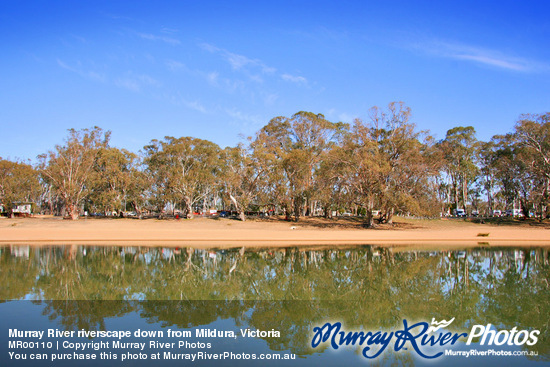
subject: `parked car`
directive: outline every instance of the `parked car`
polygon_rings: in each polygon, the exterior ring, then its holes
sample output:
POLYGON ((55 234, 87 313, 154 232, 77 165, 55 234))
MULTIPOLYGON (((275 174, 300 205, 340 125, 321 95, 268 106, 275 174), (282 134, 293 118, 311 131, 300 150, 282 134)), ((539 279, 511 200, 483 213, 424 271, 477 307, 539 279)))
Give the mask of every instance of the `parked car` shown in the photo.
POLYGON ((464 209, 454 209, 453 212, 454 216, 459 217, 465 217, 466 215, 466 213, 464 209))

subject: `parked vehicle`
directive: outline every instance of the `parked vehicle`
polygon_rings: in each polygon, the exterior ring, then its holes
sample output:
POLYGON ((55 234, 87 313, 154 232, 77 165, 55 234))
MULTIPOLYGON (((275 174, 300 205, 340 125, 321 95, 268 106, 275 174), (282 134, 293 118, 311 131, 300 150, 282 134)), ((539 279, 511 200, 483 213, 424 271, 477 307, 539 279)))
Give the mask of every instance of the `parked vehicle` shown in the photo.
POLYGON ((464 209, 454 209, 453 211, 453 215, 457 217, 466 217, 466 213, 464 209))
POLYGON ((523 217, 524 215, 522 209, 509 209, 511 210, 506 210, 506 216, 519 217, 523 217))

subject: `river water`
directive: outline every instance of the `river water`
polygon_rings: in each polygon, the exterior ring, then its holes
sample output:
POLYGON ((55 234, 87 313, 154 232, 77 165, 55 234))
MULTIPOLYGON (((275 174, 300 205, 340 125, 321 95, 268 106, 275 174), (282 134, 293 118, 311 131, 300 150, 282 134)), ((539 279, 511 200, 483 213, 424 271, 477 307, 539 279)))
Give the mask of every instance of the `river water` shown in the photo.
MULTIPOLYGON (((550 359, 550 269, 548 248, 497 248, 487 245, 472 249, 430 250, 368 246, 351 247, 198 249, 170 247, 72 246, 48 247, 0 246, 0 302, 0 362, 5 361, 10 365, 36 365, 36 361, 13 360, 8 355, 9 330, 140 330, 161 331, 174 330, 196 332, 201 329, 235 332, 239 336, 242 330, 279 330, 280 336, 229 339, 205 337, 189 341, 211 343, 211 352, 274 353, 293 355, 296 359, 288 361, 262 361, 262 365, 341 365, 345 363, 374 363, 380 365, 420 365, 433 363, 410 347, 400 349, 393 343, 378 357, 369 360, 362 355, 364 345, 336 349, 329 342, 312 349, 313 328, 340 321, 343 330, 393 331, 405 329, 407 324, 455 319, 445 330, 453 334, 470 333, 475 325, 491 325, 494 330, 538 331, 536 344, 481 345, 478 337, 473 345, 465 345, 466 337, 452 347, 453 351, 492 350, 528 354, 523 356, 443 356, 436 360, 448 365, 484 365, 498 363, 502 365, 547 365, 550 359)), ((193 362, 199 365, 235 365, 235 360, 210 361, 202 360, 193 362)), ((103 360, 101 365, 121 366, 121 361, 103 360)), ((151 359, 132 361, 135 365, 153 365, 151 359)), ((183 361, 163 360, 162 365, 181 365, 183 361)), ((240 360, 239 365, 258 365, 258 361, 240 360)), ((60 361, 54 365, 72 365, 75 361, 60 361)), ((433 355, 438 351, 424 348, 425 353, 433 355)), ((157 351, 147 345, 148 354, 157 351)), ((188 353, 199 350, 186 348, 188 353)), ((170 338, 156 338, 162 342, 170 338)))

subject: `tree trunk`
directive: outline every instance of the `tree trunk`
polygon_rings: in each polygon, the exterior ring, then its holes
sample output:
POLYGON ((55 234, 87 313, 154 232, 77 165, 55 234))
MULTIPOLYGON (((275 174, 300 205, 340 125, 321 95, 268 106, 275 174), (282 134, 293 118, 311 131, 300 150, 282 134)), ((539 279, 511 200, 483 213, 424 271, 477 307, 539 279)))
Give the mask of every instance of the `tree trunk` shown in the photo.
POLYGON ((142 219, 142 212, 140 208, 134 200, 132 203, 132 208, 133 206, 135 213, 136 211, 136 216, 140 219, 142 219))
POLYGON ((246 216, 244 211, 244 207, 238 204, 237 200, 236 199, 233 195, 230 194, 230 199, 234 205, 239 215, 239 219, 242 221, 244 221, 246 220, 246 216))
POLYGON ((370 228, 374 226, 374 219, 372 213, 372 209, 368 208, 367 208, 367 210, 365 218, 363 222, 363 226, 366 228, 370 228))
POLYGON ((454 192, 455 205, 455 209, 459 209, 459 191, 458 184, 453 184, 454 192))
POLYGON ((188 219, 192 219, 194 215, 193 216, 193 211, 191 198, 186 196, 185 198, 186 212, 186 218, 188 219))
POLYGON ((328 203, 324 208, 324 218, 327 219, 331 218, 331 207, 328 203))
POLYGON ((307 199, 303 202, 302 209, 302 216, 310 216, 309 205, 309 199, 305 198, 307 199))
POLYGON ((463 208, 466 212, 466 205, 468 193, 467 188, 467 183, 466 178, 463 178, 462 183, 462 194, 463 204, 463 208))
POLYGON ((520 199, 520 203, 522 211, 523 211, 524 217, 525 218, 529 218, 529 211, 527 205, 527 201, 525 198, 524 200, 520 199))
POLYGON ((78 206, 73 203, 69 203, 71 204, 68 204, 69 214, 72 220, 78 220, 79 218, 79 212, 77 207, 78 206))
POLYGON ((487 185, 486 189, 487 195, 488 211, 487 216, 491 216, 493 212, 493 203, 492 192, 491 187, 492 189, 492 184, 490 180, 487 177, 487 185))
POLYGON ((387 211, 387 215, 386 222, 388 224, 393 224, 393 222, 394 208, 392 207, 387 211))
POLYGON ((302 200, 301 198, 297 196, 297 197, 294 198, 293 207, 294 205, 294 221, 297 222, 299 221, 300 213, 302 209, 302 204, 301 206, 302 200))

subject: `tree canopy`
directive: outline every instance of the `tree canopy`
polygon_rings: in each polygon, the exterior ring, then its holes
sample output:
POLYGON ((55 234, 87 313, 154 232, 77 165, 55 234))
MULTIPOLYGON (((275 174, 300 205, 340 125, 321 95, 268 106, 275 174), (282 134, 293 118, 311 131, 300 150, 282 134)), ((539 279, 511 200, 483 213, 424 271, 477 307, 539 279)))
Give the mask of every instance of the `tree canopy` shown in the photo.
POLYGON ((77 219, 84 211, 108 213, 131 211, 140 216, 146 212, 155 212, 161 215, 176 214, 190 219, 197 213, 221 211, 235 214, 244 221, 249 213, 276 213, 296 221, 305 216, 360 215, 367 227, 375 225, 375 213, 379 222, 391 223, 395 214, 430 216, 449 215, 457 211, 489 215, 501 211, 521 209, 526 216, 537 214, 541 219, 547 215, 550 195, 550 113, 520 116, 512 132, 496 135, 488 142, 478 141, 474 126, 457 126, 448 130, 444 139, 437 141, 427 132, 418 130, 410 108, 402 102, 393 102, 384 108, 374 107, 369 111, 369 121, 356 119, 351 125, 330 121, 321 114, 301 111, 289 117, 281 116, 273 118, 255 134, 236 146, 222 148, 210 141, 194 137, 166 137, 161 140, 154 139, 138 153, 109 146, 110 133, 98 127, 80 130, 70 129, 64 143, 39 157, 39 164, 35 167, 25 163, 0 160, 0 202, 6 211, 16 201, 33 201, 41 208, 77 219))

